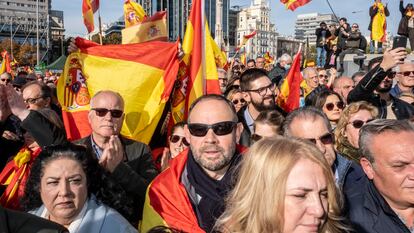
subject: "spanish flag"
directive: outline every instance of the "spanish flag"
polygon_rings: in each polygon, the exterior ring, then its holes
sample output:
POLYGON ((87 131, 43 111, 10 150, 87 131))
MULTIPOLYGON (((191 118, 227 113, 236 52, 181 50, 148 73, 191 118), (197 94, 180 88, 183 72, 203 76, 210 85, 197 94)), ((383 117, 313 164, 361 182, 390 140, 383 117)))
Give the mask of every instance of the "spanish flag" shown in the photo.
POLYGON ((296 55, 292 64, 292 66, 282 84, 280 89, 280 93, 277 98, 277 103, 282 109, 288 113, 298 108, 299 108, 300 98, 300 85, 303 79, 300 71, 301 63, 301 56, 302 46, 300 46, 299 50, 296 55))
POLYGON ((256 29, 255 31, 254 31, 251 33, 247 35, 244 35, 243 38, 242 42, 239 47, 236 48, 236 52, 237 51, 244 47, 249 40, 250 38, 254 37, 257 33, 256 29))
POLYGON ((87 29, 88 33, 91 33, 94 29, 94 12, 92 7, 91 0, 83 0, 82 3, 82 13, 84 21, 84 23, 87 29))
POLYGON ((206 94, 221 94, 218 79, 217 68, 213 48, 214 47, 213 43, 206 19, 203 14, 204 10, 202 7, 201 0, 195 0, 192 4, 190 15, 188 21, 182 47, 185 55, 180 65, 180 68, 177 85, 174 91, 172 102, 172 114, 174 122, 179 122, 185 120, 188 112, 188 109, 192 102, 199 97, 206 94))
POLYGON ((76 38, 76 44, 80 51, 72 53, 68 56, 62 76, 59 80, 57 87, 58 93, 58 99, 62 107, 62 113, 68 138, 74 140, 89 135, 91 131, 87 120, 90 98, 97 92, 101 90, 110 90, 118 92, 123 98, 125 102, 125 118, 121 133, 125 136, 148 144, 162 114, 163 110, 172 90, 178 69, 178 62, 177 57, 178 44, 158 41, 144 43, 123 45, 110 45, 100 46, 94 43, 80 38, 76 38))
POLYGON ((290 10, 293 11, 297 8, 302 6, 310 2, 312 0, 280 0, 281 2, 281 3, 285 4, 287 10, 288 9, 290 10))
POLYGON ((129 0, 125 0, 124 5, 124 14, 125 28, 135 25, 143 21, 147 16, 145 11, 141 5, 133 1, 129 0))
POLYGON ((10 60, 11 60, 9 55, 7 51, 5 49, 1 54, 2 59, 2 63, 0 69, 0 74, 4 73, 5 72, 11 73, 12 69, 11 68, 11 64, 10 60))
POLYGON ((167 169, 154 179, 147 190, 143 213, 143 218, 140 227, 140 232, 148 232, 148 230, 156 226, 167 226, 184 232, 199 233, 205 233, 205 231, 199 227, 196 215, 194 211, 186 190, 184 186, 181 182, 181 175, 185 167, 188 156, 188 150, 185 150, 170 162, 170 167, 167 169))
POLYGON ((225 52, 221 50, 217 44, 211 36, 209 36, 209 39, 212 46, 215 62, 217 67, 222 68, 223 68, 226 66, 227 62, 227 57, 225 52))
POLYGON ((265 60, 265 64, 273 64, 274 62, 274 57, 271 56, 269 52, 266 52, 264 55, 265 60))
POLYGON ((153 16, 147 18, 133 26, 126 28, 122 30, 122 44, 139 43, 156 40, 163 41, 168 41, 167 21, 166 16, 166 11, 156 12, 153 16))

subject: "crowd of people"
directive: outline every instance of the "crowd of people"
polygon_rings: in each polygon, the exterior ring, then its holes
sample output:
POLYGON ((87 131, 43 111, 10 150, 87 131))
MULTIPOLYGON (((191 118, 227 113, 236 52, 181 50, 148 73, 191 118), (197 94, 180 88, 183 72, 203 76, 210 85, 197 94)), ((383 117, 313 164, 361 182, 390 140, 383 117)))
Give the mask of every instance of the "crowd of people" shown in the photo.
MULTIPOLYGON (((174 124, 170 134, 161 141, 161 135, 153 135, 163 144, 151 148, 146 144, 125 137, 120 134, 125 115, 123 97, 113 90, 100 90, 91 98, 88 121, 92 131, 89 136, 72 142, 68 141, 62 121, 62 114, 56 95, 56 76, 42 77, 22 72, 13 77, 8 73, 0 74, 0 170, 1 193, 0 202, 0 232, 68 232, 72 233, 123 232, 244 232, 248 233, 277 232, 312 232, 331 233, 338 232, 389 233, 414 232, 414 63, 409 59, 405 48, 380 50, 379 41, 369 42, 375 50, 384 54, 369 61, 369 66, 360 65, 360 70, 349 76, 341 75, 344 54, 358 54, 361 46, 367 46, 355 22, 351 27, 343 17, 338 28, 321 24, 317 31, 317 67, 308 67, 302 70, 303 80, 300 86, 299 108, 287 113, 277 102, 280 88, 289 72, 293 57, 287 54, 281 55, 274 66, 269 66, 263 56, 248 60, 245 65, 234 60, 228 70, 218 69, 218 80, 222 94, 208 94, 196 99, 189 109, 187 121, 174 124)), ((404 7, 401 0, 402 26, 407 28, 407 36, 413 35, 413 5, 404 7)), ((389 14, 386 7, 377 0, 371 12, 389 14)))

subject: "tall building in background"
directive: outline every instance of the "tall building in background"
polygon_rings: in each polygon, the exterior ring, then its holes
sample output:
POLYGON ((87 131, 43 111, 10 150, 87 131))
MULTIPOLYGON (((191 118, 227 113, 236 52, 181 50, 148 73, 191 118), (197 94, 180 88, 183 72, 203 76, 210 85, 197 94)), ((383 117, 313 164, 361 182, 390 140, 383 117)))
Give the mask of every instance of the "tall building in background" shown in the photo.
POLYGON ((308 13, 310 14, 302 14, 298 15, 296 20, 295 27, 295 39, 302 40, 306 40, 304 39, 309 38, 309 44, 311 45, 315 45, 316 43, 316 37, 315 32, 316 28, 318 28, 321 22, 325 22, 328 26, 336 23, 335 15, 331 14, 330 14, 308 13))
POLYGON ((249 40, 244 47, 244 49, 248 58, 255 58, 258 56, 263 56, 267 51, 273 56, 277 54, 277 34, 276 30, 275 25, 270 22, 270 8, 267 0, 252 0, 251 5, 248 7, 243 9, 238 13, 237 26, 236 44, 239 45, 243 42, 243 36, 251 33, 255 30, 257 32, 256 36, 249 40))
MULTIPOLYGON (((37 0, 0 0, 0 41, 7 38, 11 38, 15 42, 22 44, 27 44, 36 45, 36 18, 37 0)), ((48 61, 48 58, 51 58, 52 44, 53 40, 61 40, 64 32, 63 17, 63 11, 51 11, 51 0, 38 0, 39 8, 39 42, 41 53, 41 57, 42 61, 48 61)))
POLYGON ((237 38, 237 16, 240 11, 241 11, 241 7, 239 6, 233 6, 229 9, 228 28, 228 41, 229 51, 234 51, 237 46, 237 42, 236 44, 237 38))
MULTIPOLYGON (((152 12, 163 10, 167 10, 168 14, 169 40, 175 40, 179 37, 183 39, 185 32, 185 27, 187 23, 189 12, 191 10, 191 6, 192 0, 153 0, 152 12)), ((210 31, 214 39, 216 32, 216 25, 220 26, 223 33, 223 40, 225 44, 227 44, 228 38, 228 22, 229 14, 230 0, 204 0, 205 8, 204 6, 205 11, 204 12, 209 25, 210 31), (217 4, 219 4, 222 9, 220 18, 221 18, 220 22, 216 22, 217 14, 217 4)))

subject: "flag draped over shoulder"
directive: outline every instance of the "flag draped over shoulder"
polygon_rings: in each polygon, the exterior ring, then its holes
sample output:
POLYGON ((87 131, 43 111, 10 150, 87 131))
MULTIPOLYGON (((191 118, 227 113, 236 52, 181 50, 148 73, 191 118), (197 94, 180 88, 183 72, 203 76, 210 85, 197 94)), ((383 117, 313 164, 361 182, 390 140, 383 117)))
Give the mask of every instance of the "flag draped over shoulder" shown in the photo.
POLYGON ((125 136, 148 144, 162 114, 163 110, 172 90, 178 69, 177 51, 178 47, 177 43, 161 42, 157 41, 137 44, 100 46, 92 42, 76 37, 76 44, 80 51, 70 54, 67 58, 63 74, 57 85, 58 99, 62 107, 62 113, 68 138, 74 140, 89 135, 91 131, 89 127, 87 115, 88 114, 90 98, 97 92, 101 90, 111 90, 117 92, 123 97, 125 104, 125 118, 121 133, 125 136))
POLYGON ((253 32, 247 35, 244 35, 243 38, 242 43, 236 48, 236 52, 237 51, 244 47, 249 40, 250 39, 254 37, 257 33, 257 31, 253 31, 253 32))
POLYGON ((300 97, 300 86, 302 79, 302 75, 300 71, 301 63, 301 56, 302 46, 301 46, 292 63, 292 65, 287 75, 282 84, 280 89, 280 93, 277 98, 277 104, 285 111, 289 113, 299 107, 300 97))
POLYGON ((187 115, 188 109, 192 102, 199 97, 206 94, 221 94, 218 78, 216 63, 213 48, 213 44, 207 22, 203 14, 204 9, 201 9, 201 0, 193 1, 189 18, 187 25, 182 47, 185 55, 180 65, 180 69, 178 79, 178 83, 174 91, 172 103, 172 114, 174 122, 179 122, 185 120, 187 115))
POLYGON ((153 16, 147 18, 133 26, 126 28, 122 30, 122 44, 139 43, 156 40, 163 41, 167 41, 168 38, 166 12, 165 11, 156 12, 153 16))
MULTIPOLYGON (((87 29, 88 33, 91 33, 94 29, 94 12, 92 7, 91 0, 83 0, 82 3, 82 12, 84 23, 87 29)), ((99 6, 99 3, 98 4, 99 6)))
POLYGON ((283 3, 286 7, 286 9, 288 9, 292 11, 293 11, 297 8, 302 6, 310 2, 312 0, 280 0, 282 4, 283 3))
POLYGON ((201 233, 206 232, 200 228, 185 187, 181 182, 181 175, 185 167, 188 156, 188 150, 186 150, 171 161, 170 167, 155 178, 148 188, 143 213, 143 218, 140 227, 140 232, 146 232, 153 227, 158 226, 166 226, 180 230, 184 232, 201 233))
POLYGON ((124 14, 125 28, 135 25, 143 21, 147 16, 145 11, 141 5, 135 2, 130 0, 126 0, 124 3, 124 14))
POLYGON ((1 74, 5 72, 11 73, 12 70, 11 65, 10 57, 7 51, 3 51, 2 53, 1 51, 2 63, 0 69, 0 74, 1 74))
POLYGON ((377 5, 375 5, 378 9, 378 13, 374 16, 372 20, 372 24, 371 39, 374 41, 385 42, 386 40, 386 29, 387 25, 386 21, 385 8, 383 4, 381 3, 374 3, 377 5))

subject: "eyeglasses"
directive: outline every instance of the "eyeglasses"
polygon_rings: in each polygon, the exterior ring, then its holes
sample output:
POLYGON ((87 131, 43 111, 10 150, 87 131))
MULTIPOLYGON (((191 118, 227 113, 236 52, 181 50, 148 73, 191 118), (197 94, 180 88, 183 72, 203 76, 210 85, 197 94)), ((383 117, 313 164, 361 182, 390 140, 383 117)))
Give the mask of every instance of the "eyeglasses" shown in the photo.
POLYGON ((275 91, 276 87, 277 86, 273 83, 272 83, 267 86, 263 87, 253 90, 245 90, 251 92, 255 92, 259 94, 261 96, 265 96, 267 92, 268 88, 272 93, 275 91))
POLYGON ((172 135, 170 138, 170 142, 175 143, 179 142, 181 139, 182 143, 186 146, 189 146, 190 145, 186 139, 187 138, 177 135, 172 135))
POLYGON ((235 106, 236 105, 240 102, 241 104, 245 104, 247 102, 243 99, 238 100, 240 99, 233 99, 232 102, 235 106))
POLYGON ((188 128, 191 135, 198 137, 202 137, 206 135, 209 130, 210 129, 214 130, 213 131, 217 136, 221 136, 229 134, 232 132, 234 128, 237 124, 237 122, 229 121, 223 121, 225 122, 220 122, 210 125, 206 124, 196 123, 188 124, 188 128))
POLYGON ((355 120, 351 122, 348 122, 348 124, 352 124, 352 125, 355 129, 359 129, 364 125, 369 122, 373 121, 375 119, 370 119, 366 121, 359 120, 355 120))
POLYGON ((6 83, 10 83, 12 81, 9 79, 0 79, 2 82, 6 83))
POLYGON ((342 108, 343 110, 345 106, 344 102, 340 101, 339 102, 333 103, 327 103, 325 106, 328 111, 332 111, 334 108, 336 104, 336 106, 337 108, 342 110, 342 108))
POLYGON ((113 118, 119 118, 123 115, 123 111, 122 110, 118 110, 114 109, 110 110, 105 108, 92 108, 91 110, 95 111, 96 115, 100 117, 102 117, 106 116, 106 115, 109 111, 111 116, 113 118))
POLYGON ((315 139, 312 139, 304 138, 314 144, 316 144, 317 140, 321 141, 321 143, 325 145, 329 144, 333 144, 334 140, 334 137, 332 133, 327 133, 325 134, 320 137, 315 139))
POLYGON ((38 100, 44 97, 42 96, 35 98, 29 98, 24 100, 25 103, 28 104, 35 104, 37 101, 38 100))
POLYGON ((327 78, 329 76, 327 75, 320 75, 318 76, 322 78, 323 77, 327 78))
POLYGON ((402 76, 407 76, 414 75, 414 71, 405 71, 407 72, 402 72, 398 73, 404 75, 402 76))
POLYGON ((359 28, 359 26, 353 25, 352 28, 359 28))
POLYGON ((252 134, 251 137, 251 141, 256 142, 262 139, 263 137, 263 136, 256 134, 252 134))

